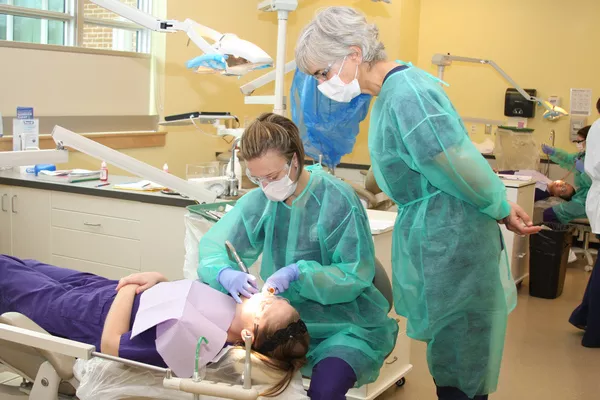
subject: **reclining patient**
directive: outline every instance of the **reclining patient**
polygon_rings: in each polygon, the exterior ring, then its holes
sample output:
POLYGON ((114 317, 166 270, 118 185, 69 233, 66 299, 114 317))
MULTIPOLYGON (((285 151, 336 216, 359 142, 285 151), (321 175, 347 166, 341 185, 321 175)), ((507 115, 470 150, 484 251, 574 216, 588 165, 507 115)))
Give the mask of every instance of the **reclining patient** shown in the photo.
POLYGON ((98 276, 44 264, 33 260, 23 260, 0 254, 0 314, 12 311, 24 314, 53 335, 93 345, 103 353, 158 366, 171 368, 176 375, 185 378, 190 377, 194 371, 196 343, 203 336, 209 341, 201 349, 200 366, 206 365, 227 345, 241 345, 243 336, 252 336, 252 348, 260 360, 277 372, 283 372, 283 379, 262 395, 267 396, 279 395, 286 388, 295 373, 306 361, 309 339, 306 327, 296 310, 284 299, 269 295, 256 295, 239 305, 230 297, 198 281, 169 281, 159 273, 136 273, 133 280, 141 284, 125 284, 98 276))
POLYGON ((587 188, 582 189, 581 193, 575 189, 573 185, 561 180, 553 181, 546 176, 539 172, 534 170, 509 170, 497 172, 501 175, 531 176, 536 182, 535 194, 534 201, 546 200, 550 197, 557 197, 566 201, 544 210, 543 219, 546 222, 552 222, 559 221, 562 223, 567 223, 574 219, 586 217, 585 210, 585 198, 587 195, 587 188))

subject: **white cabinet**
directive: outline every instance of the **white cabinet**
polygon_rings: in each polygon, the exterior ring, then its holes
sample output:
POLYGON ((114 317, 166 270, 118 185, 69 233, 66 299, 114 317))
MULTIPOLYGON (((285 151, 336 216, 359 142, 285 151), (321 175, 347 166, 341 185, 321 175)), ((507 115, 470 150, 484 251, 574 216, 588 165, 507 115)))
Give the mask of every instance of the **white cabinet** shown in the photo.
POLYGON ((0 215, 0 253, 11 255, 21 258, 30 258, 46 262, 50 262, 50 192, 20 187, 0 186, 0 200, 1 204, 0 215))
POLYGON ((172 280, 183 278, 184 253, 184 216, 187 210, 183 207, 164 206, 138 202, 59 192, 51 192, 51 264, 59 266, 96 274, 112 279, 118 279, 133 273, 143 271, 159 271, 172 280))
POLYGON ((46 191, 20 187, 11 187, 11 193, 12 235, 12 255, 24 259, 35 259, 44 262, 50 262, 50 192, 46 191))
POLYGON ((184 218, 187 211, 185 207, 176 207, 109 198, 14 186, 0 185, 0 253, 26 259, 34 259, 56 266, 92 273, 112 279, 119 279, 132 273, 143 271, 159 271, 171 280, 182 279, 185 255, 184 242, 185 231, 184 218))
MULTIPOLYGON (((530 258, 529 245, 529 236, 525 236, 517 235, 506 229, 505 225, 501 225, 504 242, 513 278, 516 283, 520 283, 523 279, 529 275, 529 262, 530 258)), ((535 182, 508 181, 504 181, 507 191, 507 199, 521 206, 530 217, 533 217, 534 208, 535 182)))
POLYGON ((11 234, 12 226, 12 222, 10 206, 11 196, 10 198, 11 191, 9 186, 0 185, 0 200, 1 204, 0 215, 0 254, 12 255, 11 234))

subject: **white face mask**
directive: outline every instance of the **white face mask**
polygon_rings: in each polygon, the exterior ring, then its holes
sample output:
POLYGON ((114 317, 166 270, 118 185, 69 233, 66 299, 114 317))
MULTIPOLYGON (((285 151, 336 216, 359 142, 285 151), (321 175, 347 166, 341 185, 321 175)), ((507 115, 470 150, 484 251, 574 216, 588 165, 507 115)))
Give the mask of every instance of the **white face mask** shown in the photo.
POLYGON ((295 191, 297 186, 297 182, 292 181, 289 176, 291 171, 291 167, 290 167, 286 176, 279 180, 268 183, 265 187, 261 185, 263 192, 268 199, 272 201, 281 202, 287 200, 295 191))
POLYGON ((581 152, 584 151, 585 147, 584 149, 584 144, 582 143, 576 143, 576 145, 577 149, 581 152))
POLYGON ((318 88, 321 93, 332 100, 343 103, 348 103, 354 98, 361 94, 361 89, 357 79, 358 69, 358 65, 356 70, 355 77, 351 82, 347 84, 343 82, 339 76, 347 57, 345 57, 337 74, 330 79, 318 85, 318 88))

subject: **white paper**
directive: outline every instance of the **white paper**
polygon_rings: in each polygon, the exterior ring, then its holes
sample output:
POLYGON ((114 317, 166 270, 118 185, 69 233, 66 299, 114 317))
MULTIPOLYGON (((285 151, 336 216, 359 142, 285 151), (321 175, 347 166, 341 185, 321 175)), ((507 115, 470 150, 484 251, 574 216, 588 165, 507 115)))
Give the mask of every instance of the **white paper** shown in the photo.
POLYGON ((375 235, 387 232, 393 230, 393 229, 395 222, 394 220, 376 220, 370 219, 369 222, 370 227, 372 235, 375 235))
POLYGON ((571 94, 570 115, 591 116, 592 94, 592 89, 579 89, 571 88, 571 94))

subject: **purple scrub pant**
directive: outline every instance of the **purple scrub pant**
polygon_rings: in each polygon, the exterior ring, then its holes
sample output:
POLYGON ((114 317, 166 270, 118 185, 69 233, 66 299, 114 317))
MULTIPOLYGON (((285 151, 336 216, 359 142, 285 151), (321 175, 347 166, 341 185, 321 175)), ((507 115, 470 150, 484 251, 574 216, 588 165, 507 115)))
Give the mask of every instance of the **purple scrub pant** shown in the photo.
MULTIPOLYGON (((93 345, 99 352, 102 332, 105 319, 117 293, 115 289, 118 282, 98 276, 49 265, 33 260, 24 260, 0 254, 0 314, 7 312, 17 312, 25 315, 53 335, 93 345)), ((164 362, 156 351, 155 340, 157 331, 153 328, 130 340, 131 331, 122 335, 119 350, 119 356, 154 365, 165 366, 164 362)), ((139 295, 135 297, 130 325, 130 330, 139 306, 139 295)))
POLYGON ((355 373, 351 366, 341 359, 330 357, 322 360, 313 367, 310 387, 308 391, 308 396, 313 400, 345 400, 347 392, 355 385, 357 378, 355 373))

